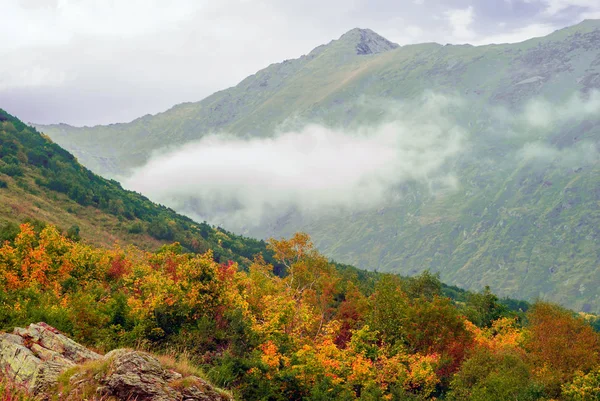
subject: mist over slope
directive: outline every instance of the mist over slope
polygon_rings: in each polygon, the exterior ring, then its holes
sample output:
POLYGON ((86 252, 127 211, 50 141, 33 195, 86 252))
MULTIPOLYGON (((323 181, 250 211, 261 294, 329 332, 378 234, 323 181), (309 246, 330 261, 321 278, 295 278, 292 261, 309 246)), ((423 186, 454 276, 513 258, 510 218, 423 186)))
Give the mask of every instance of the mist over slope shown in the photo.
POLYGON ((254 229, 293 209, 304 215, 321 216, 378 208, 397 199, 399 186, 410 181, 417 181, 434 191, 452 189, 456 184, 456 178, 451 171, 443 171, 442 167, 464 150, 467 131, 455 122, 447 109, 463 107, 459 99, 428 94, 415 103, 390 105, 389 120, 376 125, 337 129, 311 123, 298 131, 280 132, 272 137, 258 137, 242 138, 223 133, 214 134, 163 153, 159 151, 146 165, 137 169, 123 182, 126 186, 202 219, 214 221, 237 230, 254 229))
POLYGON ((270 66, 233 87, 195 103, 185 103, 155 116, 146 116, 127 124, 82 128, 60 125, 39 127, 95 171, 125 178, 125 184, 190 215, 261 237, 288 235, 298 230, 309 231, 318 247, 328 255, 359 266, 411 274, 427 269, 441 272, 442 279, 474 290, 489 284, 497 293, 522 298, 547 298, 577 309, 600 311, 600 301, 596 289, 600 283, 598 242, 600 234, 598 143, 600 139, 600 22, 591 20, 541 38, 514 45, 458 46, 431 44, 397 47, 369 30, 355 30, 301 58, 270 66))

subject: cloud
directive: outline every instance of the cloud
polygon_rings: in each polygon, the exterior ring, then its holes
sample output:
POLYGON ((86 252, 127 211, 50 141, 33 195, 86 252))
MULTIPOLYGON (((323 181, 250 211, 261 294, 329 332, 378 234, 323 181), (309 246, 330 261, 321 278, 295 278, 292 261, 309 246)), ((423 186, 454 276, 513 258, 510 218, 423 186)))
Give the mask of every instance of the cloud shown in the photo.
POLYGON ((493 34, 471 41, 471 44, 476 45, 494 44, 515 43, 521 42, 532 38, 545 36, 553 32, 559 28, 558 26, 548 23, 535 23, 526 26, 517 28, 513 30, 508 30, 502 33, 497 34, 493 34))
POLYGON ((0 76, 0 90, 3 90, 18 87, 38 87, 43 86, 56 87, 64 83, 67 79, 66 73, 59 71, 54 71, 39 65, 34 65, 15 72, 14 73, 0 76))
POLYGON ((597 0, 542 0, 542 2, 546 4, 545 14, 550 15, 555 15, 570 8, 576 7, 584 10, 584 12, 596 11, 600 10, 600 5, 597 0))
POLYGON ((279 133, 269 138, 242 139, 223 134, 215 134, 155 156, 124 182, 125 186, 193 216, 235 229, 246 226, 258 225, 266 219, 280 216, 291 209, 306 214, 332 213, 345 210, 362 210, 378 207, 394 198, 399 185, 414 180, 433 190, 457 185, 457 180, 444 166, 464 149, 467 132, 454 121, 450 112, 452 107, 462 107, 459 100, 429 93, 414 104, 395 104, 393 117, 373 126, 362 126, 350 130, 310 124, 297 131, 279 133))
POLYGON ((452 33, 455 38, 466 40, 472 39, 475 35, 475 32, 470 28, 475 18, 474 8, 470 6, 464 9, 455 9, 446 11, 445 16, 451 27, 452 33))
POLYGON ((586 166, 600 161, 600 150, 595 142, 588 139, 576 137, 582 134, 563 135, 572 131, 576 123, 585 121, 591 123, 600 119, 600 92, 592 91, 586 96, 576 93, 563 102, 552 102, 543 98, 536 98, 527 103, 522 113, 516 117, 512 123, 521 138, 527 142, 515 153, 518 160, 536 164, 543 166, 552 163, 571 168, 586 166), (558 141, 561 145, 553 144, 558 141), (535 136, 536 140, 532 140, 535 136))
POLYGON ((486 163, 497 168, 514 168, 519 162, 546 169, 549 164, 567 168, 583 167, 600 161, 600 148, 590 140, 573 138, 569 133, 574 123, 597 120, 600 115, 600 93, 592 92, 587 95, 574 95, 561 102, 552 102, 543 98, 536 98, 517 110, 502 108, 486 108, 479 122, 467 128, 464 118, 476 106, 461 98, 428 92, 416 100, 402 103, 382 99, 360 98, 356 106, 371 116, 383 112, 377 123, 344 128, 315 124, 300 124, 295 120, 282 125, 282 130, 267 137, 242 138, 222 133, 213 133, 198 141, 157 152, 147 164, 122 181, 127 188, 138 191, 191 217, 245 232, 270 226, 283 216, 293 216, 299 225, 326 216, 345 216, 353 212, 378 209, 394 203, 402 195, 405 184, 416 183, 425 193, 436 194, 440 191, 456 190, 462 187, 459 165, 486 163))
POLYGON ((521 148, 517 154, 518 158, 527 162, 540 162, 544 164, 553 163, 569 167, 582 166, 593 164, 600 160, 600 155, 598 147, 592 141, 584 141, 571 147, 560 149, 545 142, 538 141, 528 143, 521 148))
POLYGON ((569 99, 562 103, 553 103, 543 98, 537 98, 528 102, 522 115, 521 119, 525 121, 530 127, 540 129, 550 129, 569 121, 588 118, 597 118, 600 114, 600 92, 596 91, 591 91, 588 97, 578 94, 572 95, 569 99))

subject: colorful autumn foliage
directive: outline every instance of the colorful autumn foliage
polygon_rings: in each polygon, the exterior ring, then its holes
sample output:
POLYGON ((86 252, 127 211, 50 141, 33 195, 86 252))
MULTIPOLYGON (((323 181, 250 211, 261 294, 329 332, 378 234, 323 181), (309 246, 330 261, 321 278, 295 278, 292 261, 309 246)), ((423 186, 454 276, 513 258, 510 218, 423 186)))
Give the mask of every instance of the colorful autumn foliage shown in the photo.
POLYGON ((508 312, 488 290, 470 296, 463 305, 443 296, 438 278, 428 273, 409 279, 381 274, 372 284, 341 271, 315 250, 306 234, 298 234, 287 240, 272 240, 268 245, 283 272, 278 272, 258 254, 246 272, 233 262, 217 263, 210 250, 203 254, 184 253, 180 244, 165 245, 154 254, 133 248, 98 249, 66 237, 51 225, 38 232, 25 223, 13 242, 5 242, 0 249, 0 324, 3 328, 44 320, 84 343, 106 350, 118 346, 144 347, 159 350, 186 350, 217 384, 233 389, 243 399, 286 400, 320 400, 337 399, 386 400, 443 399, 461 400, 548 399, 588 400, 597 398, 600 340, 586 320, 554 305, 538 303, 530 310, 525 327, 521 316, 508 312))

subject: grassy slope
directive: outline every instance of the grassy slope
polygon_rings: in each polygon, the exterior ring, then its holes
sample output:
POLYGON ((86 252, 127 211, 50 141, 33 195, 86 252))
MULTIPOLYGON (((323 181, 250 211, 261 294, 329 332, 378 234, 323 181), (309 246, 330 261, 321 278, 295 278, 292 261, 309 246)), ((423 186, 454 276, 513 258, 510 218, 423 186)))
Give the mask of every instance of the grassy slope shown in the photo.
MULTIPOLYGON (((263 235, 287 235, 300 228, 310 232, 321 250, 332 257, 361 267, 412 274, 427 268, 440 271, 444 280, 473 289, 487 284, 502 295, 531 299, 542 296, 574 308, 600 312, 600 301, 595 290, 600 283, 597 267, 600 259, 596 245, 600 239, 598 163, 567 167, 553 162, 541 169, 509 161, 506 157, 525 143, 520 139, 499 140, 488 134, 488 110, 491 105, 519 109, 528 99, 540 95, 558 102, 575 91, 586 92, 600 87, 600 22, 586 21, 579 25, 559 31, 547 37, 512 45, 470 46, 444 46, 433 44, 407 46, 379 54, 359 56, 354 53, 354 37, 344 37, 299 59, 273 65, 242 81, 238 86, 215 94, 200 102, 179 105, 164 113, 143 117, 131 123, 82 129, 65 126, 49 126, 42 129, 59 143, 70 149, 88 165, 105 173, 121 172, 144 161, 152 149, 199 138, 209 132, 221 130, 241 135, 268 135, 278 127, 294 127, 296 121, 315 121, 327 124, 347 126, 378 120, 378 111, 361 103, 361 99, 379 98, 396 100, 414 98, 428 88, 442 93, 458 94, 474 105, 469 113, 456 117, 477 133, 472 139, 473 156, 453 166, 461 178, 461 189, 457 192, 433 196, 417 187, 410 187, 410 196, 381 210, 354 215, 350 218, 309 221, 298 227, 293 219, 273 229, 252 233, 263 235), (140 150, 133 158, 123 157, 135 148, 140 150)), ((582 122, 545 137, 548 143, 561 148, 570 148, 583 138, 598 143, 600 132, 597 122, 582 122)))

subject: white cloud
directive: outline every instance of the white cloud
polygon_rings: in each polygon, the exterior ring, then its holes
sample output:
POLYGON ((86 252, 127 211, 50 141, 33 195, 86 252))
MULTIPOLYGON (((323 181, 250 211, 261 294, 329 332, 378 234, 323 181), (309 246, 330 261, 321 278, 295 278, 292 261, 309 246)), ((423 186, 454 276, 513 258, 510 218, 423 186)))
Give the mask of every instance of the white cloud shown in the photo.
POLYGON ((22 70, 9 70, 0 75, 0 90, 2 90, 17 87, 37 87, 42 86, 57 87, 64 83, 67 79, 66 73, 62 71, 54 71, 39 65, 34 65, 32 66, 23 68, 22 70))
POLYGON ((459 40, 470 40, 475 36, 475 32, 472 30, 471 26, 475 18, 474 8, 470 6, 464 9, 455 9, 446 11, 444 15, 450 25, 452 31, 452 35, 459 40))
POLYGON ((584 141, 573 146, 560 149, 557 147, 541 141, 536 141, 525 144, 517 154, 518 158, 527 162, 544 163, 542 164, 555 163, 563 166, 572 167, 579 167, 597 163, 600 159, 600 155, 599 150, 593 142, 588 141, 584 141))
POLYGON ((378 125, 347 130, 310 125, 298 131, 281 133, 269 138, 239 139, 222 134, 209 136, 166 153, 157 155, 125 181, 126 186, 182 211, 234 229, 260 223, 265 217, 279 216, 291 208, 307 213, 328 213, 346 209, 357 210, 377 207, 391 199, 397 186, 408 181, 416 181, 431 187, 453 187, 457 182, 450 171, 441 171, 442 167, 462 150, 467 132, 453 121, 449 107, 460 107, 459 101, 430 93, 416 104, 394 105, 394 118, 378 125))
MULTIPOLYGON (((594 142, 584 138, 570 137, 564 137, 562 146, 552 144, 548 139, 568 131, 578 122, 586 120, 591 121, 600 119, 600 92, 594 91, 585 97, 580 94, 574 94, 562 102, 551 102, 543 98, 536 98, 526 104, 522 113, 518 114, 511 123, 517 135, 526 141, 516 155, 518 160, 537 164, 541 166, 552 163, 572 168, 586 166, 600 161, 600 150, 594 142)), ((498 117, 504 116, 503 121, 510 119, 511 114, 498 114, 498 117)))
POLYGON ((189 20, 195 13, 207 8, 205 1, 175 0, 167 2, 156 0, 129 0, 125 1, 109 0, 104 1, 82 0, 33 1, 19 2, 8 0, 2 7, 3 14, 12 16, 6 19, 0 27, 0 41, 2 49, 44 45, 65 45, 79 36, 93 36, 103 38, 118 38, 122 40, 132 36, 146 35, 161 31, 167 26, 189 20))
POLYGON ((549 129, 554 128, 558 125, 573 120, 589 118, 597 118, 600 114, 600 92, 596 91, 592 91, 586 99, 581 94, 576 94, 572 96, 564 102, 559 104, 549 102, 548 100, 542 98, 538 98, 528 102, 521 118, 530 126, 534 128, 545 129, 549 129))

